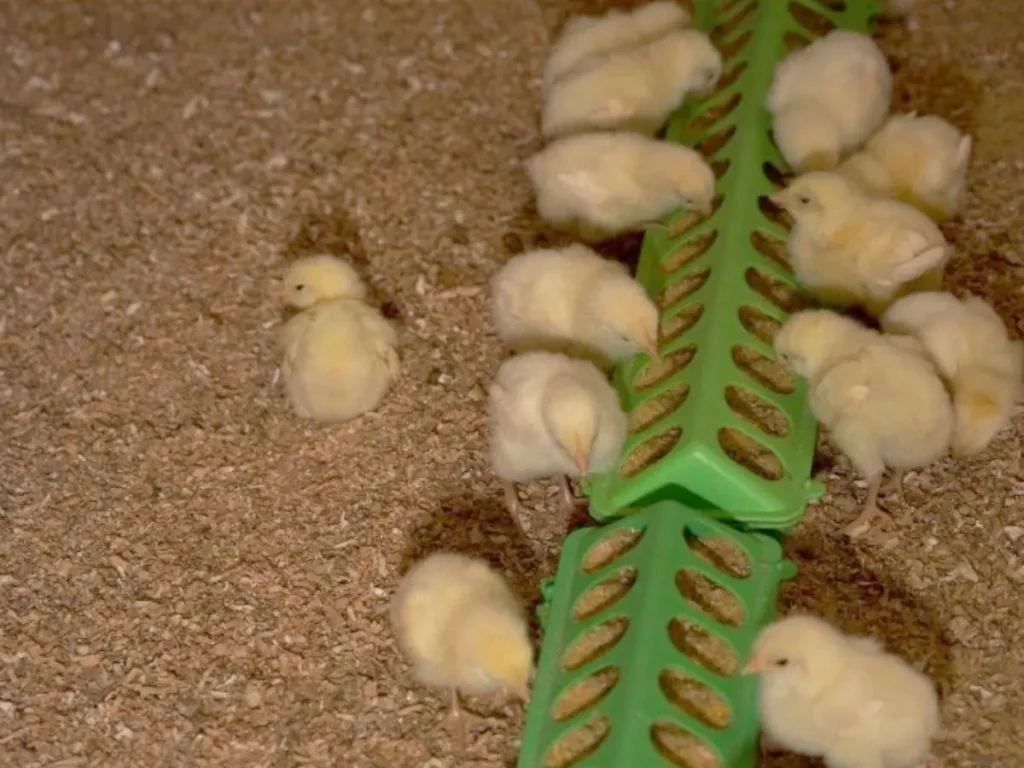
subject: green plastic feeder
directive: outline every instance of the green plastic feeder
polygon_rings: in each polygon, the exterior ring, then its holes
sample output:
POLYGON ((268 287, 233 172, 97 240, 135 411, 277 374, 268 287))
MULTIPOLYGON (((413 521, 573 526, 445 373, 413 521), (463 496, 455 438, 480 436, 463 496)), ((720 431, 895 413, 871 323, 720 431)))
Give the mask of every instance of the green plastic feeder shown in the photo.
POLYGON ((822 484, 809 479, 818 426, 807 405, 806 386, 776 360, 771 342, 774 331, 793 310, 805 305, 786 259, 787 222, 767 197, 784 184, 784 163, 770 137, 771 119, 763 105, 776 63, 791 50, 836 27, 866 31, 879 8, 875 3, 850 0, 725 0, 698 0, 694 25, 708 30, 724 57, 723 75, 716 93, 682 108, 669 124, 666 138, 700 149, 718 176, 715 211, 704 220, 692 212, 676 212, 666 223, 669 233, 651 231, 645 237, 636 277, 660 305, 661 362, 655 363, 641 355, 618 366, 613 377, 631 421, 622 461, 616 471, 587 479, 585 487, 593 517, 603 521, 659 500, 673 500, 751 528, 786 530, 800 520, 807 503, 822 494, 822 484))
POLYGON ((695 768, 754 768, 758 752, 757 680, 737 674, 759 630, 774 618, 779 584, 795 575, 796 567, 782 557, 781 546, 767 534, 741 531, 677 503, 662 502, 598 528, 581 529, 567 537, 550 599, 543 645, 517 768, 598 768, 691 766, 695 768))

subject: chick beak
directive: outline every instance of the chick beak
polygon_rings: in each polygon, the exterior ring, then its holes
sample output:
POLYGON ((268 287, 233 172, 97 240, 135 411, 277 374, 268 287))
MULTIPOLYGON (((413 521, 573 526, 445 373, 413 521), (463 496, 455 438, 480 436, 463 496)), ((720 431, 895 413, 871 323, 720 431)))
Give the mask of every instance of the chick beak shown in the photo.
POLYGON ((516 686, 510 690, 514 697, 525 704, 529 703, 530 695, 529 686, 525 685, 516 686))
POLYGON ((649 357, 652 362, 660 362, 660 358, 658 346, 656 340, 649 338, 643 340, 640 346, 643 352, 649 357))
POLYGON ((705 217, 709 216, 713 211, 713 200, 708 200, 700 205, 698 210, 701 215, 705 217))
POLYGON ((754 675, 763 673, 764 669, 764 665, 760 658, 753 656, 741 670, 741 675, 754 675))
POLYGON ((784 210, 788 210, 789 197, 783 191, 769 196, 769 199, 774 205, 784 210))
POLYGON ((581 475, 586 475, 589 465, 589 449, 584 448, 578 444, 571 454, 575 463, 579 470, 581 475))

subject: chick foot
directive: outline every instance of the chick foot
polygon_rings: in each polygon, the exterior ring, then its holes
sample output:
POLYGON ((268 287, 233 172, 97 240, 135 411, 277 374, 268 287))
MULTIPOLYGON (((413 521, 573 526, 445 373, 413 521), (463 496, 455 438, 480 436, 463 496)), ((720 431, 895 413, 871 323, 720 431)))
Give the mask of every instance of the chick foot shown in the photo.
POLYGON ((896 470, 893 473, 888 482, 882 487, 881 491, 887 493, 894 493, 902 498, 903 496, 903 483, 905 472, 905 470, 896 470))
POLYGON ((507 481, 504 485, 505 507, 525 538, 526 532, 522 523, 527 513, 527 509, 519 499, 517 491, 516 483, 507 481))
POLYGON ((577 510, 586 507, 588 503, 585 498, 578 498, 573 491, 569 478, 565 475, 561 475, 559 480, 560 486, 560 493, 561 503, 565 510, 570 516, 574 515, 577 510))
POLYGON ((878 507, 877 500, 881 484, 881 476, 869 481, 868 495, 861 512, 856 519, 842 529, 842 533, 853 539, 860 537, 869 530, 872 521, 879 518, 891 519, 890 514, 878 507))
POLYGON ((467 750, 471 716, 460 705, 457 691, 452 688, 450 710, 431 731, 444 730, 451 734, 457 751, 461 753, 467 750))

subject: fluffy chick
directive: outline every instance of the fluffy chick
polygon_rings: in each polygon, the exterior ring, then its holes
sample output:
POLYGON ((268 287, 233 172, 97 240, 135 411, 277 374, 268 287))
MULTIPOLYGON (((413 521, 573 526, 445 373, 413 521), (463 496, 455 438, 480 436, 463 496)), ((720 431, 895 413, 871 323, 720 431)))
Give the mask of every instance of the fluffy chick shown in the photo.
POLYGON ((885 468, 904 470, 922 468, 940 459, 947 453, 953 434, 953 412, 948 393, 930 361, 918 352, 890 342, 885 336, 841 315, 823 309, 794 313, 776 334, 775 349, 786 366, 809 381, 809 405, 816 418, 828 429, 832 440, 868 481, 868 494, 862 512, 844 531, 851 536, 859 535, 875 517, 886 515, 876 504, 885 468))
POLYGON ((715 175, 701 155, 688 147, 625 132, 600 132, 567 137, 556 141, 526 161, 525 168, 536 193, 538 213, 551 225, 577 233, 583 240, 596 241, 644 227, 675 208, 683 206, 706 214, 710 212, 715 189, 715 175))
POLYGON ((459 695, 488 695, 499 692, 509 693, 525 701, 529 698, 529 684, 533 669, 533 654, 525 613, 520 601, 501 575, 481 560, 457 554, 440 552, 433 554, 413 566, 404 577, 392 601, 391 610, 392 625, 398 645, 411 661, 415 677, 424 685, 451 691, 451 712, 444 725, 456 720, 458 741, 464 748, 467 726, 459 705, 459 695))
POLYGON ((674 30, 642 45, 619 50, 586 62, 554 84, 545 99, 541 120, 543 137, 551 139, 592 130, 628 130, 653 136, 690 93, 707 93, 718 81, 722 67, 721 55, 703 32, 690 29, 674 30))
POLYGON ((821 619, 796 614, 774 622, 759 633, 744 673, 761 675, 759 706, 765 735, 787 749, 803 756, 822 757, 827 768, 916 768, 926 758, 941 721, 937 693, 930 679, 870 638, 847 636, 821 619))
POLYGON ((914 113, 893 115, 868 142, 863 150, 852 155, 840 166, 839 171, 875 195, 894 198, 914 206, 936 221, 951 219, 959 210, 966 184, 966 176, 973 140, 945 120, 935 116, 918 116, 914 113))
POLYGON ((892 91, 892 76, 885 56, 869 36, 846 30, 835 30, 800 50, 793 52, 777 65, 766 100, 766 106, 773 116, 773 135, 780 152, 795 171, 827 170, 837 166, 843 154, 857 147, 879 128, 889 111, 892 91))
POLYGON ((553 46, 543 74, 543 93, 547 93, 556 81, 582 64, 596 57, 631 46, 645 43, 674 29, 682 28, 689 23, 690 18, 685 9, 673 0, 656 0, 629 11, 613 9, 598 17, 586 16, 574 17, 567 22, 559 38, 553 46))
POLYGON ((286 304, 303 311, 291 318, 281 329, 280 341, 284 354, 282 368, 285 390, 294 410, 299 416, 329 422, 346 421, 377 407, 400 372, 400 364, 395 348, 397 337, 395 330, 376 310, 365 303, 367 288, 350 264, 330 256, 311 256, 295 262, 285 275, 283 287, 286 304))
POLYGON ((961 300, 949 293, 927 292, 909 296, 893 304, 881 319, 882 328, 888 333, 909 335, 922 344, 952 392, 956 422, 952 450, 953 456, 964 457, 980 453, 1009 422, 1015 405, 1020 401, 1024 384, 1024 343, 1009 338, 1006 326, 991 305, 979 297, 969 296, 961 300))
POLYGON ((657 358, 658 310, 642 286, 633 279, 624 265, 604 258, 585 245, 575 244, 559 249, 541 249, 519 255, 507 261, 491 281, 493 316, 499 335, 515 350, 538 349, 572 351, 605 366, 643 351, 652 358, 657 358))
POLYGON ((789 239, 789 252, 794 270, 799 280, 826 303, 841 307, 861 306, 876 317, 900 296, 916 291, 937 289, 941 285, 943 268, 950 258, 951 250, 938 226, 922 212, 902 202, 872 197, 847 178, 835 172, 817 171, 798 177, 784 190, 771 197, 774 203, 791 213, 795 222, 789 239))
POLYGON ((494 471, 505 484, 506 504, 513 517, 519 520, 524 512, 516 494, 516 484, 556 475, 561 477, 564 504, 571 509, 575 504, 567 478, 608 471, 616 465, 626 436, 626 419, 618 395, 598 368, 589 362, 550 352, 534 351, 510 358, 501 365, 489 392, 490 456, 494 471))

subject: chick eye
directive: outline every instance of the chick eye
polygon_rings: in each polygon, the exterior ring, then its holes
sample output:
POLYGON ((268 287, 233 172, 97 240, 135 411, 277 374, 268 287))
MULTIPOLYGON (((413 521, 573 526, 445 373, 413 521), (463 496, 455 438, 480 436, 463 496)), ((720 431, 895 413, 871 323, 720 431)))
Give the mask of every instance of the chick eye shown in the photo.
POLYGON ((779 667, 786 667, 789 663, 789 658, 780 658, 775 661, 775 665, 779 667))
POLYGON ((295 290, 300 291, 304 289, 304 284, 298 284, 295 286, 295 290))
POLYGON ((805 205, 809 204, 811 201, 810 197, 803 195, 799 195, 797 199, 800 204, 805 205))

